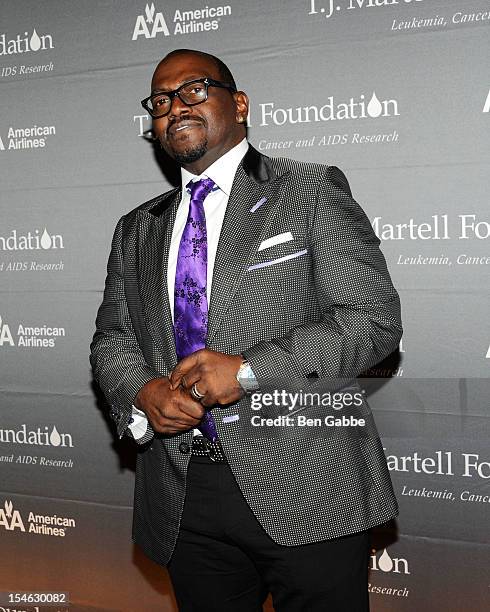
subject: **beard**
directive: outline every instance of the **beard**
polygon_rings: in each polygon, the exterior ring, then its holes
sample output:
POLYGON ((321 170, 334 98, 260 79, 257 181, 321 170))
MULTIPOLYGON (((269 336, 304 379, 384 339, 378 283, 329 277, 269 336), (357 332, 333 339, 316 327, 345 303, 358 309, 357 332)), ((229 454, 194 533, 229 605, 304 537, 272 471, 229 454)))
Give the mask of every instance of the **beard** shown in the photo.
POLYGON ((172 148, 170 152, 168 148, 169 147, 165 147, 160 139, 160 145, 177 163, 182 164, 188 164, 196 161, 200 159, 207 153, 208 143, 207 139, 205 139, 197 144, 190 146, 182 151, 176 151, 172 148))
POLYGON ((187 149, 183 152, 177 153, 174 152, 174 158, 178 163, 183 164, 187 164, 191 163, 200 159, 204 156, 207 151, 207 139, 198 145, 192 148, 187 149))

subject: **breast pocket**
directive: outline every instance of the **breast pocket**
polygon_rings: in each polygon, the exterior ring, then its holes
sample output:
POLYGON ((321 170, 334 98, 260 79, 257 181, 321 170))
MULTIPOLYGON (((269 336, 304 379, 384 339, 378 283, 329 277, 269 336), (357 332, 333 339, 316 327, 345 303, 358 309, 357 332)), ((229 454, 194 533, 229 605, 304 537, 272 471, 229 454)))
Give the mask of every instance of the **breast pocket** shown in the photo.
POLYGON ((289 266, 297 264, 301 260, 308 256, 308 246, 304 236, 297 236, 292 239, 268 246, 268 239, 264 240, 260 249, 255 254, 248 267, 248 271, 251 272, 265 268, 270 268, 274 266, 289 266))

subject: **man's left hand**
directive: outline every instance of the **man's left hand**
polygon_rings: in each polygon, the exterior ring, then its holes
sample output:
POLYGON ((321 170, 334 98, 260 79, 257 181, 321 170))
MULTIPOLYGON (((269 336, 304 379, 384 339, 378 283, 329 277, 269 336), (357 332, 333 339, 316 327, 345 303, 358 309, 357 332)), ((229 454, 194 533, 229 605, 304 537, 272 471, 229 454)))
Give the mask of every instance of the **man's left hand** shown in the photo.
POLYGON ((189 393, 194 383, 199 394, 205 396, 200 400, 203 405, 208 407, 217 404, 225 405, 236 401, 243 396, 244 392, 236 379, 236 375, 243 360, 242 355, 231 355, 206 349, 201 349, 182 359, 177 365, 170 376, 170 387, 175 390, 181 384, 189 393))

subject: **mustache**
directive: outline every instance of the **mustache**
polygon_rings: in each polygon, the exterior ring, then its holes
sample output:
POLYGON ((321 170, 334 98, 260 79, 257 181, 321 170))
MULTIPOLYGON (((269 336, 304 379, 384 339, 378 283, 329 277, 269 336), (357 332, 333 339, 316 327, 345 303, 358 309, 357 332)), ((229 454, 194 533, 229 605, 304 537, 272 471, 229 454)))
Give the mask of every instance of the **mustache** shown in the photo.
POLYGON ((182 117, 176 118, 169 122, 166 130, 167 134, 172 127, 178 127, 180 123, 191 121, 199 123, 206 125, 205 121, 202 117, 190 115, 187 115, 182 117))

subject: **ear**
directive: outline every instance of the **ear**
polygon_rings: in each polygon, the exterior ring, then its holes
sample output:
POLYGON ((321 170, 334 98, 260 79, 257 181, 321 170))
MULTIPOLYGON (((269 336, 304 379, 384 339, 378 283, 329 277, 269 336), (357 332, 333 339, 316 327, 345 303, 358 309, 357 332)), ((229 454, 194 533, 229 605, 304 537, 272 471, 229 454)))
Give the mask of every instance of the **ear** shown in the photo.
POLYGON ((247 95, 242 91, 236 91, 233 95, 235 101, 236 111, 236 122, 242 124, 246 124, 247 119, 249 110, 249 100, 247 95))

